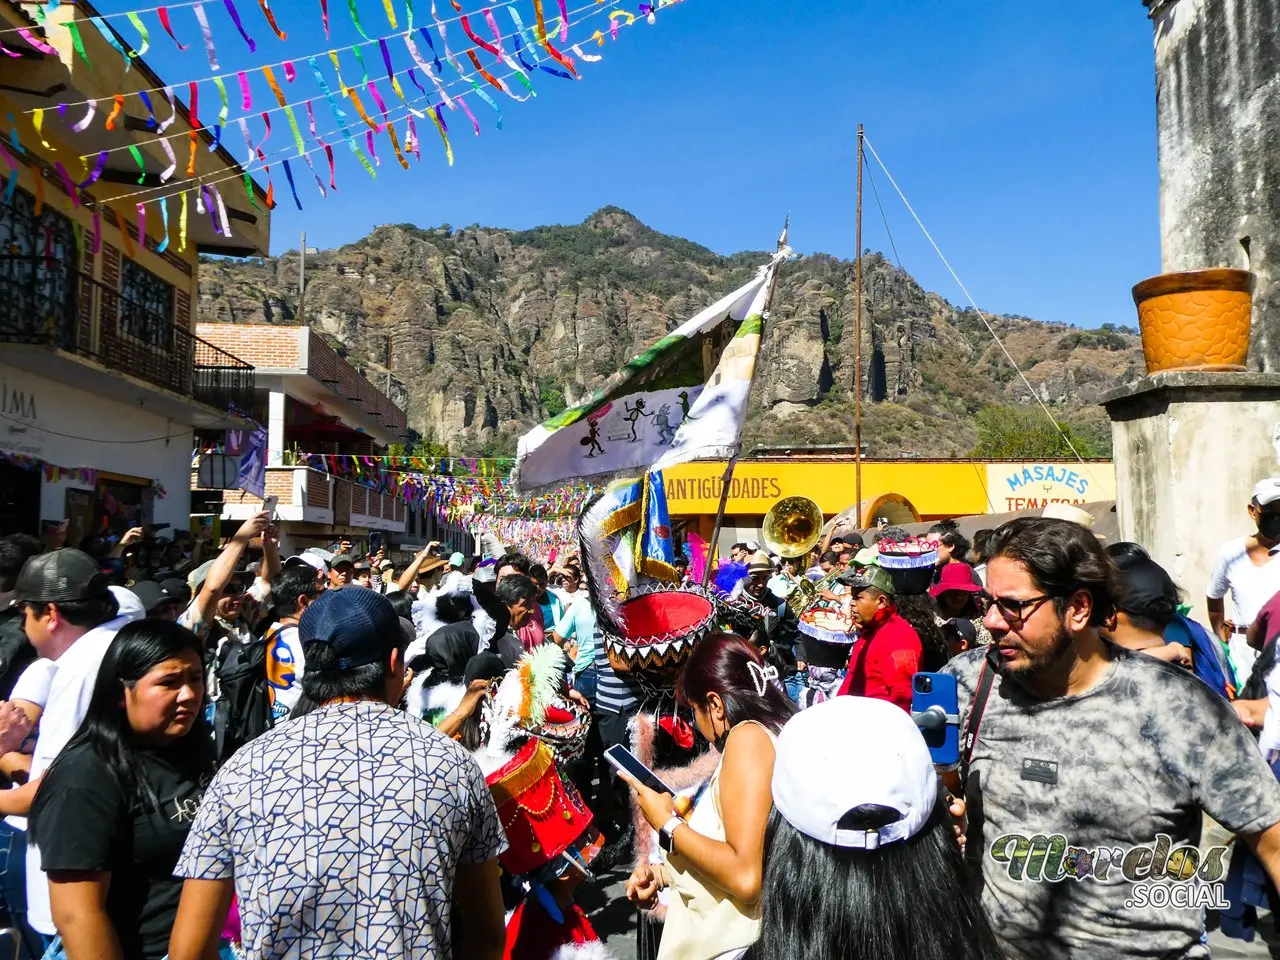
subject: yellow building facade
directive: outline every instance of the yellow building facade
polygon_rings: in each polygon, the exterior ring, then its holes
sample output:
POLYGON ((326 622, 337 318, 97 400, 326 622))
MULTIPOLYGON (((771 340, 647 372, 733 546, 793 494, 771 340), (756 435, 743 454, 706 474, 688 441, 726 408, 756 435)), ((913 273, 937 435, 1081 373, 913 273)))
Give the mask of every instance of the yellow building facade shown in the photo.
MULTIPOLYGON (((882 516, 894 523, 1038 509, 1052 503, 1078 504, 1114 500, 1116 488, 1115 472, 1111 461, 1093 460, 1080 462, 1048 461, 863 460, 861 526, 871 526, 882 516)), ((828 519, 855 506, 856 466, 850 458, 790 458, 741 460, 735 466, 726 507, 726 529, 757 530, 762 517, 780 498, 802 495, 816 501, 828 519)), ((693 462, 665 470, 665 485, 670 513, 707 537, 720 501, 725 463, 693 462)))

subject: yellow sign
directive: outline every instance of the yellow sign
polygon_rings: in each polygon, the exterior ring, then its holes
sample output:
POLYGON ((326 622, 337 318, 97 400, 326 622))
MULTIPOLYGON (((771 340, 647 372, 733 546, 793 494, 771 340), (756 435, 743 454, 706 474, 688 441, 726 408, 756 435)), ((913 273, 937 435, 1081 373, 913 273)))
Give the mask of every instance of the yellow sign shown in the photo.
POLYGON ((1116 499, 1115 467, 1109 463, 1035 463, 992 463, 987 465, 988 489, 994 512, 1014 512, 1045 507, 1051 503, 1079 504, 1116 499))
MULTIPOLYGON (((897 494, 909 501, 923 518, 1006 512, 1033 508, 1052 501, 1076 503, 1115 499, 1115 473, 1111 463, 987 463, 972 461, 864 461, 862 472, 863 500, 870 503, 887 494, 897 494)), ((762 516, 782 497, 797 495, 814 499, 829 518, 853 505, 855 494, 855 465, 850 461, 785 459, 740 461, 735 469, 725 514, 732 516, 762 516)), ((674 516, 714 515, 718 508, 725 466, 723 462, 692 462, 665 470, 665 483, 670 513, 674 516)))

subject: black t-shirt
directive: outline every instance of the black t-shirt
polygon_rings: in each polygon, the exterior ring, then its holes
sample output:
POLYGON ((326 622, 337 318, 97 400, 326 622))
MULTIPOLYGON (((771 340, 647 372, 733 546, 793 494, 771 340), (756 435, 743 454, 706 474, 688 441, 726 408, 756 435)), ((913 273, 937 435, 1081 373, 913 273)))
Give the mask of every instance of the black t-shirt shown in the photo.
POLYGON ((81 743, 60 756, 41 784, 31 814, 44 871, 111 872, 106 908, 126 960, 161 960, 166 954, 183 882, 172 875, 212 770, 204 752, 187 743, 162 749, 140 751, 143 773, 160 803, 158 813, 141 796, 127 797, 116 777, 92 747, 81 743))

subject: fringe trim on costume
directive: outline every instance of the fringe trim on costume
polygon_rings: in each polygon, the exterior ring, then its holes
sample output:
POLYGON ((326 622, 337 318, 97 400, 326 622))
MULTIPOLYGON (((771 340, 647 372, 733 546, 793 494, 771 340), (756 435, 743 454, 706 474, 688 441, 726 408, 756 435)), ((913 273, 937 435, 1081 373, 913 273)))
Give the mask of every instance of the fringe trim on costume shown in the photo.
POLYGON ((552 954, 550 960, 614 960, 613 954, 611 954, 603 942, 598 940, 579 944, 567 944, 560 947, 552 954))

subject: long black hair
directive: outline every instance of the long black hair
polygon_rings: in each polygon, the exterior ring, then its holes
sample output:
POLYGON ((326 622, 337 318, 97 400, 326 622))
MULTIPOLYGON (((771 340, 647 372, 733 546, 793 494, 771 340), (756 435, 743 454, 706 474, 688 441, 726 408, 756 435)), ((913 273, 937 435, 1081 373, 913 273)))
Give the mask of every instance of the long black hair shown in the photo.
MULTIPOLYGON (((153 811, 159 810, 160 802, 143 771, 138 742, 121 701, 126 688, 132 687, 158 664, 190 651, 203 660, 203 646, 196 634, 174 622, 145 618, 126 624, 114 637, 103 658, 84 719, 77 731, 50 766, 52 771, 73 748, 88 745, 115 775, 125 796, 153 811)), ((214 766, 212 743, 202 704, 196 708, 196 720, 191 730, 181 740, 182 750, 212 775, 214 766)), ((34 839, 37 827, 34 817, 29 824, 34 839)))
POLYGON ((730 634, 714 634, 697 642, 677 678, 677 701, 686 706, 705 706, 710 693, 716 693, 723 703, 729 728, 747 720, 755 720, 777 735, 797 709, 779 685, 764 680, 765 662, 756 648, 743 638, 730 634))
MULTIPOLYGON (((902 960, 996 960, 1004 955, 967 875, 961 852, 940 803, 931 822, 914 837, 870 851, 834 847, 812 839, 796 830, 774 808, 767 827, 761 902, 762 922, 759 940, 747 951, 745 960, 902 960)), ((841 827, 875 829, 897 818, 897 812, 879 806, 858 807, 841 821, 841 827)))

